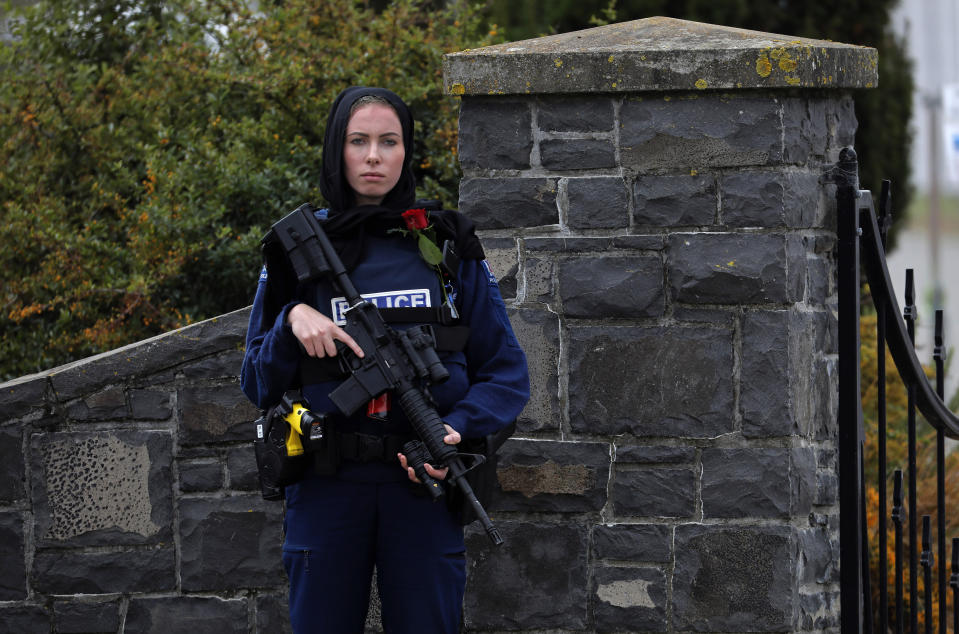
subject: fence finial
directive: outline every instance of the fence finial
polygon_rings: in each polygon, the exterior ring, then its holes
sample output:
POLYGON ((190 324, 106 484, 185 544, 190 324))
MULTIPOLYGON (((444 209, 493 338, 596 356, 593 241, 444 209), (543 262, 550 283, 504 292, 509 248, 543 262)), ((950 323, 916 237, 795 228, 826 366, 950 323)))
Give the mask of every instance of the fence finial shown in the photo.
POLYGON ((825 167, 820 181, 824 183, 834 183, 840 187, 847 186, 858 190, 859 186, 858 173, 858 161, 856 151, 851 147, 845 147, 840 150, 839 159, 837 163, 825 167))

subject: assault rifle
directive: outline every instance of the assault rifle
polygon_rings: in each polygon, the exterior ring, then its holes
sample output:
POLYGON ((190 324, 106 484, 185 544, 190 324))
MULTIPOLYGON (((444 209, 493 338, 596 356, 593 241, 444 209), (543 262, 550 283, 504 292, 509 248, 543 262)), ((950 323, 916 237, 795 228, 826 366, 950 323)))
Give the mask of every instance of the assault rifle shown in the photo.
POLYGON ((434 337, 429 325, 402 331, 394 330, 384 320, 375 304, 362 298, 353 285, 339 257, 314 214, 313 206, 305 203, 275 224, 263 242, 277 240, 286 253, 299 282, 309 282, 326 277, 347 301, 344 329, 364 351, 364 358, 359 358, 348 347, 337 342, 340 365, 351 375, 328 396, 344 415, 349 416, 372 399, 390 391, 399 403, 420 440, 403 447, 409 463, 435 499, 443 495, 442 486, 427 476, 423 464, 449 467, 448 481, 459 489, 483 526, 490 540, 496 545, 502 544, 503 540, 465 477, 466 473, 484 461, 485 456, 460 453, 442 440, 448 434, 425 385, 442 383, 450 376, 436 354, 434 337), (468 468, 463 459, 473 460, 468 468))

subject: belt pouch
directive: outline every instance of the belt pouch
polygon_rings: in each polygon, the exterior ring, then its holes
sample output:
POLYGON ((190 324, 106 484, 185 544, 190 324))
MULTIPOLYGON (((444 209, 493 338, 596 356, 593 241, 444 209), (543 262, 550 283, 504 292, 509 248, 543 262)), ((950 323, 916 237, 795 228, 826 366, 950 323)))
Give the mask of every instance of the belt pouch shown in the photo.
POLYGON ((340 462, 340 457, 338 437, 336 430, 335 417, 328 416, 324 425, 324 435, 323 442, 317 447, 313 453, 313 460, 315 472, 320 475, 332 475, 336 472, 340 462))

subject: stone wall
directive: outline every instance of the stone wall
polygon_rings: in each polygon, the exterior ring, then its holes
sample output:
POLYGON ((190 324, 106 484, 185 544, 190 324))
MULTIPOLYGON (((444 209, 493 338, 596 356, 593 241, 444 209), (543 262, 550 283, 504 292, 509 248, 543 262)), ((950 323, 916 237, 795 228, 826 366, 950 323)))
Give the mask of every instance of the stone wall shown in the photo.
MULTIPOLYGON (((838 528, 836 444, 834 210, 831 189, 819 183, 823 168, 854 140, 855 120, 849 89, 875 83, 875 50, 656 18, 447 56, 447 90, 462 99, 459 156, 464 171, 459 207, 477 221, 519 338, 529 356, 534 395, 499 462, 500 490, 490 510, 507 543, 496 550, 476 526, 470 528, 465 630, 473 632, 809 631, 838 630, 838 528)), ((13 632, 141 631, 284 632, 286 584, 280 567, 281 506, 259 498, 250 443, 255 412, 236 386, 248 311, 242 311, 52 371, 0 385, 0 623, 13 632)))

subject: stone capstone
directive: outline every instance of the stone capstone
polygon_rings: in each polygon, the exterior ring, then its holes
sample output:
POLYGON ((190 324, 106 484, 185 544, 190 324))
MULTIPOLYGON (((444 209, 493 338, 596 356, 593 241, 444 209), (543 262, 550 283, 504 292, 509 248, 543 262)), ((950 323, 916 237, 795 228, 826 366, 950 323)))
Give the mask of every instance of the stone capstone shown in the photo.
POLYGON ((445 90, 451 95, 594 93, 639 92, 670 90, 706 91, 751 88, 868 88, 878 84, 878 55, 875 49, 827 41, 774 34, 663 17, 652 17, 528 40, 506 43, 445 55, 444 60, 445 90))

